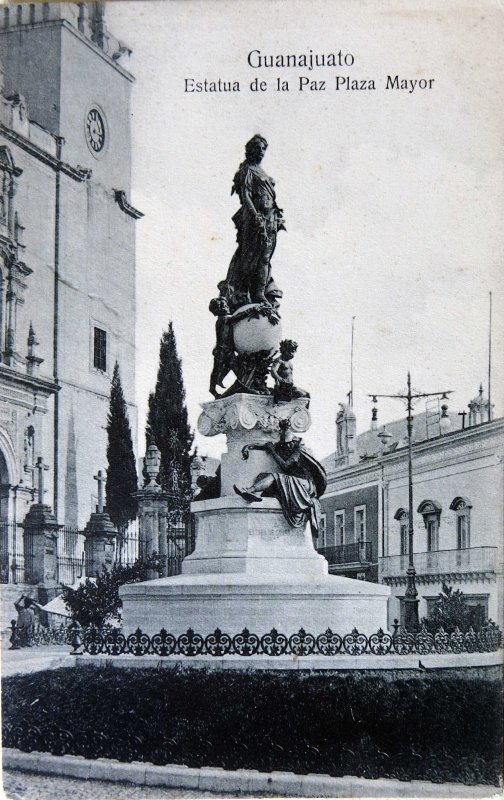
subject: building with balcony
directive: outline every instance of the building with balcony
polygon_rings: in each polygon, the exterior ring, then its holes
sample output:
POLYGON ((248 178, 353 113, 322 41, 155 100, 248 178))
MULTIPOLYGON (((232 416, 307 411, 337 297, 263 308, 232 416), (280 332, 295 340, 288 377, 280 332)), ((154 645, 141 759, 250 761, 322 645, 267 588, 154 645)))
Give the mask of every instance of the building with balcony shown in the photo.
MULTIPOLYGON (((469 403, 468 425, 463 424, 459 414, 448 415, 444 426, 432 425, 432 412, 416 414, 414 424, 413 469, 414 529, 414 558, 420 618, 429 614, 445 583, 463 592, 469 604, 482 606, 487 615, 502 625, 503 536, 504 532, 504 418, 488 421, 488 409, 480 389, 479 397, 469 403)), ((403 618, 403 601, 408 563, 408 463, 405 419, 388 424, 385 431, 371 430, 356 436, 354 411, 343 405, 337 419, 337 451, 324 462, 329 474, 327 492, 321 499, 325 526, 316 548, 328 559, 330 573, 383 582, 392 589, 388 622, 403 618)))

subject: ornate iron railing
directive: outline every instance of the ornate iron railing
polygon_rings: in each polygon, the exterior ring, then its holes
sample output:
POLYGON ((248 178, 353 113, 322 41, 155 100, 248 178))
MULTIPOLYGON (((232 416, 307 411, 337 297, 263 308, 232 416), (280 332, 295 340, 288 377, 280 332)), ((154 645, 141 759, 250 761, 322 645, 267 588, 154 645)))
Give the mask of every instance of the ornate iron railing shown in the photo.
POLYGON ((52 628, 37 624, 30 627, 18 627, 16 621, 12 620, 10 629, 11 633, 10 638, 11 650, 42 645, 65 645, 72 644, 75 633, 75 627, 62 625, 52 628))
POLYGON ((342 654, 357 656, 366 654, 379 655, 394 654, 398 655, 439 653, 490 652, 498 650, 502 641, 501 631, 492 621, 477 633, 471 629, 466 634, 457 629, 451 635, 441 629, 433 636, 424 627, 416 635, 399 631, 391 634, 380 629, 369 637, 355 629, 346 635, 340 635, 329 629, 316 636, 301 629, 290 637, 274 629, 261 636, 251 632, 246 628, 240 633, 233 636, 218 629, 205 637, 191 629, 177 637, 163 628, 159 633, 150 636, 139 629, 128 635, 117 629, 102 631, 95 628, 86 630, 82 637, 83 650, 90 655, 105 654, 115 656, 123 654, 164 656, 177 655, 192 657, 199 655, 219 657, 226 655, 250 656, 259 655, 273 656, 290 655, 304 656, 311 655, 331 656, 342 654))
POLYGON ((71 644, 76 652, 80 649, 92 656, 103 654, 114 656, 129 654, 137 656, 154 655, 163 657, 173 655, 189 656, 208 655, 216 657, 227 655, 249 656, 260 655, 274 656, 289 655, 305 656, 310 655, 333 656, 338 654, 355 656, 366 655, 426 655, 432 653, 495 652, 502 646, 502 634, 498 626, 490 620, 478 633, 471 628, 465 634, 457 628, 450 635, 441 628, 433 635, 424 627, 416 634, 404 632, 395 624, 392 634, 381 629, 368 636, 355 629, 343 636, 329 629, 316 636, 301 629, 295 634, 288 636, 274 629, 260 637, 246 628, 234 636, 217 629, 206 637, 190 629, 178 636, 164 630, 150 636, 139 628, 127 636, 121 629, 108 626, 100 629, 94 626, 83 629, 76 623, 51 629, 38 625, 31 629, 19 630, 14 620, 11 627, 11 649, 40 645, 53 644, 58 645, 71 644))
POLYGON ((372 563, 373 559, 373 543, 369 541, 362 541, 333 546, 321 547, 317 551, 324 556, 330 565, 340 565, 354 563, 372 563))

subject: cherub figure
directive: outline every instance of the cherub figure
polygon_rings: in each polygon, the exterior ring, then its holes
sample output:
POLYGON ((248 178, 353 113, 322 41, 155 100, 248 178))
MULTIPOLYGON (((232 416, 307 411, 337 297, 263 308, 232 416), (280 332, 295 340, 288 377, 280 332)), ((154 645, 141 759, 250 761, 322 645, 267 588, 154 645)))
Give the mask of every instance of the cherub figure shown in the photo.
POLYGON ((299 345, 294 341, 286 339, 280 342, 280 356, 274 360, 271 369, 271 375, 275 381, 274 392, 274 402, 289 401, 296 398, 305 397, 310 398, 309 393, 295 386, 293 382, 293 371, 292 360, 299 345))
POLYGON ((216 398, 220 396, 216 387, 219 386, 223 388, 223 381, 232 369, 235 361, 232 325, 230 323, 230 316, 228 304, 224 297, 220 296, 211 300, 209 306, 209 310, 217 317, 215 329, 216 331, 216 344, 213 352, 214 362, 210 380, 209 392, 216 398))

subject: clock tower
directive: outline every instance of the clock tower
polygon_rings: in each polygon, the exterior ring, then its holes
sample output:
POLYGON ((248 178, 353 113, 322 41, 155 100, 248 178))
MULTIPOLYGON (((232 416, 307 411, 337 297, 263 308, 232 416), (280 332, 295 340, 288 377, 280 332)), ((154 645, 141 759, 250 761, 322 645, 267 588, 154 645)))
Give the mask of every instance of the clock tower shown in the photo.
POLYGON ((49 402, 44 436, 39 438, 35 449, 51 466, 47 494, 59 522, 82 529, 94 508, 93 477, 97 469, 106 467, 106 430, 110 385, 114 365, 117 360, 135 443, 136 439, 135 368, 135 224, 142 214, 134 208, 131 198, 131 90, 135 79, 121 63, 131 51, 106 29, 104 3, 38 3, 4 7, 0 24, 0 43, 5 72, 4 109, 10 109, 1 127, 15 168, 21 171, 17 179, 16 212, 24 227, 23 262, 33 273, 26 280, 23 311, 16 316, 18 327, 32 322, 39 343, 38 354, 43 360, 40 371, 58 388, 49 402))

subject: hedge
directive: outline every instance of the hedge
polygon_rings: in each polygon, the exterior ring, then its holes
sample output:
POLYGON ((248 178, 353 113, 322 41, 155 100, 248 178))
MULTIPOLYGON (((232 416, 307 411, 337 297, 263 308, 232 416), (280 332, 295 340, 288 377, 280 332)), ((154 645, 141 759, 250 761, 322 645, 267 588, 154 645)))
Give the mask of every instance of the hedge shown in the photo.
POLYGON ((158 670, 130 669, 88 665, 75 668, 6 678, 3 682, 3 746, 60 753, 66 752, 91 758, 106 757, 123 761, 140 760, 157 764, 176 763, 193 767, 218 766, 228 769, 249 768, 264 771, 279 770, 400 779, 498 784, 501 768, 501 685, 499 679, 484 677, 471 678, 430 675, 388 681, 383 678, 356 674, 187 670, 177 667, 158 670))

